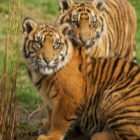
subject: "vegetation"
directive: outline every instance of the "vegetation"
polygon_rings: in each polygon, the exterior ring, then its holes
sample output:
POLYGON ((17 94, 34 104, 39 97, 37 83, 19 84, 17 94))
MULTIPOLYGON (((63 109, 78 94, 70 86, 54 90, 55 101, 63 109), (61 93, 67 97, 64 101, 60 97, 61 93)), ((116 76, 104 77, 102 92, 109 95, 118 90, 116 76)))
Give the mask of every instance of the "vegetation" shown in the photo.
POLYGON ((140 63, 140 1, 138 0, 129 0, 131 4, 135 7, 137 16, 137 26, 136 39, 136 46, 137 50, 136 52, 137 56, 136 54, 138 62, 140 63))
MULTIPOLYGON (((0 135, 3 139, 3 135, 5 135, 5 133, 9 134, 5 136, 10 139, 13 139, 16 128, 16 121, 17 123, 16 116, 17 112, 16 105, 17 107, 16 92, 17 80, 19 64, 20 62, 19 52, 19 48, 18 48, 20 41, 19 43, 20 34, 21 30, 19 30, 21 24, 22 12, 22 1, 16 1, 10 0, 10 5, 3 10, 7 16, 7 8, 9 9, 8 17, 6 17, 7 21, 7 25, 3 23, 2 34, 3 40, 1 40, 3 46, 1 46, 1 69, 0 92, 0 135), (21 11, 17 13, 16 10, 21 11), (2 41, 5 40, 5 42, 2 41)), ((0 9, 4 8, 5 7, 0 7, 0 9)))

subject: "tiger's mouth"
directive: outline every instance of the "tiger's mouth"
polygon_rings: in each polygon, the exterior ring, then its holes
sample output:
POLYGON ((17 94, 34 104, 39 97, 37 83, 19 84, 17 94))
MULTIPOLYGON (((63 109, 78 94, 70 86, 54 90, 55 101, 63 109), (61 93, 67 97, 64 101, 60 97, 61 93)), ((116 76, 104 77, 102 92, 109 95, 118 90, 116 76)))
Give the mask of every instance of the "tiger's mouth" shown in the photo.
POLYGON ((38 67, 38 69, 42 68, 46 69, 45 68, 51 69, 55 69, 58 65, 58 63, 54 63, 53 65, 47 64, 48 63, 44 64, 36 63, 36 67, 38 67))
POLYGON ((41 73, 46 75, 47 74, 51 74, 57 71, 58 69, 58 65, 59 65, 58 61, 52 61, 48 63, 47 63, 44 61, 36 60, 34 63, 34 68, 39 70, 41 73))
POLYGON ((78 39, 75 37, 71 35, 69 37, 72 41, 73 42, 75 43, 73 44, 77 44, 81 46, 86 46, 87 49, 92 47, 95 43, 96 38, 95 40, 95 38, 91 39, 90 39, 86 42, 84 42, 79 39, 78 39))

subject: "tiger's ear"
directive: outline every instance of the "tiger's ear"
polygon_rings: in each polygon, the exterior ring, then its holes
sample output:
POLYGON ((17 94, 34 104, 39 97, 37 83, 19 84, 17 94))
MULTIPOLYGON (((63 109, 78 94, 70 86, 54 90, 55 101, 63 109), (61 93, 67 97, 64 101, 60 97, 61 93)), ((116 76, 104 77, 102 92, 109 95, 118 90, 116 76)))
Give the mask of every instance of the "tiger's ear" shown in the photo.
POLYGON ((34 22, 36 21, 34 21, 30 18, 25 18, 22 24, 23 32, 25 35, 28 35, 37 25, 38 24, 34 22))
POLYGON ((60 12, 63 13, 67 10, 74 4, 73 0, 60 0, 59 4, 60 8, 60 12))
POLYGON ((105 0, 93 0, 91 3, 92 5, 96 7, 99 11, 103 11, 104 7, 105 0))
POLYGON ((63 24, 58 27, 58 28, 64 35, 64 36, 68 37, 72 29, 71 28, 70 24, 68 23, 63 23, 63 24))

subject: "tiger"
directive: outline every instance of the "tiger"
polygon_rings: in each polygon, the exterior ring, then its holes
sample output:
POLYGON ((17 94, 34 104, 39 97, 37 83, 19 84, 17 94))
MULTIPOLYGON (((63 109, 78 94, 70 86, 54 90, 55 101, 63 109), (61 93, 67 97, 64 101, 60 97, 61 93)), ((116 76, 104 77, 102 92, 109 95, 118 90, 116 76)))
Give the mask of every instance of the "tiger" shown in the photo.
POLYGON ((71 30, 68 34, 69 38, 71 39, 73 43, 78 45, 81 46, 86 46, 88 55, 96 57, 119 57, 123 58, 124 57, 131 61, 131 60, 136 62, 136 58, 135 37, 137 24, 136 21, 136 14, 135 10, 130 4, 127 0, 95 0, 84 2, 75 2, 74 4, 73 0, 60 0, 60 1, 59 5, 61 14, 58 17, 55 23, 56 25, 60 25, 64 23, 69 23, 71 26, 71 30))
POLYGON ((30 18, 26 18, 23 22, 23 44, 21 47, 21 51, 27 70, 29 77, 43 99, 48 105, 52 111, 50 116, 50 128, 48 133, 43 135, 38 136, 37 140, 63 140, 68 132, 73 126, 78 124, 84 134, 88 135, 91 140, 136 140, 140 139, 140 67, 132 61, 129 61, 124 58, 118 58, 114 57, 110 58, 98 58, 86 56, 86 47, 75 47, 69 38, 64 35, 70 30, 69 24, 66 23, 60 26, 55 26, 43 24, 39 24, 30 18), (87 57, 92 62, 85 63, 87 57))

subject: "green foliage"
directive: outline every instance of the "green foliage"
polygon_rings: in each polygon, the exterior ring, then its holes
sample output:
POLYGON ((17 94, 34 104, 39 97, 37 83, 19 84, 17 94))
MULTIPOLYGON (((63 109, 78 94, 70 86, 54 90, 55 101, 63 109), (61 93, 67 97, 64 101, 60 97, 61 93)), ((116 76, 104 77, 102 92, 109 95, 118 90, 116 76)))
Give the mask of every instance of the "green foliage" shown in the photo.
POLYGON ((33 125, 26 123, 28 124, 24 123, 26 124, 20 124, 18 128, 21 130, 28 131, 28 132, 31 131, 36 131, 40 126, 41 128, 41 124, 39 123, 35 124, 31 124, 33 125))
POLYGON ((8 10, 9 12, 8 8, 9 9, 8 3, 9 5, 9 1, 7 0, 1 0, 0 5, 0 13, 3 13, 8 14, 8 10))
POLYGON ((40 11, 45 13, 46 14, 51 14, 56 15, 58 12, 58 0, 56 3, 56 0, 42 0, 38 1, 30 0, 31 1, 27 0, 24 0, 24 5, 25 3, 26 8, 40 10, 40 11))
POLYGON ((20 101, 24 109, 25 108, 27 110, 34 110, 39 107, 42 102, 42 101, 38 95, 34 88, 31 87, 34 85, 30 85, 30 87, 26 88, 23 90, 18 94, 17 95, 17 100, 20 101))
POLYGON ((137 16, 137 25, 136 38, 136 47, 137 49, 136 54, 138 62, 140 63, 140 1, 138 0, 129 0, 129 1, 135 8, 137 16))
POLYGON ((30 14, 30 18, 31 17, 37 21, 40 22, 45 21, 43 22, 48 22, 53 23, 55 21, 56 17, 56 16, 59 12, 59 4, 58 6, 59 1, 53 0, 37 0, 39 1, 31 0, 24 0, 24 4, 25 8, 24 17, 28 17, 30 14))
POLYGON ((23 108, 25 108, 27 110, 33 110, 37 108, 38 108, 38 107, 42 102, 42 101, 37 91, 34 87, 29 78, 28 77, 27 73, 26 72, 26 68, 24 63, 22 59, 21 58, 19 69, 18 79, 17 83, 18 81, 17 88, 17 100, 20 101, 21 105, 22 103, 23 108))
POLYGON ((1 20, 0 29, 0 36, 2 36, 1 41, 1 45, 0 52, 1 56, 0 67, 1 74, 0 75, 1 76, 0 81, 0 130, 0 135, 2 139, 6 139, 5 136, 10 134, 11 135, 7 137, 12 140, 15 134, 16 124, 15 114, 16 116, 16 107, 17 103, 15 99, 16 99, 16 90, 17 78, 19 62, 18 48, 20 41, 19 43, 21 33, 20 28, 21 22, 21 14, 22 16, 21 10, 19 10, 21 7, 21 1, 17 0, 11 0, 7 3, 7 1, 3 1, 2 0, 2 4, 6 4, 8 5, 1 5, 1 2, 0 5, 1 12, 0 15, 1 20), (7 7, 9 11, 7 13, 7 7), (6 23, 5 21, 7 21, 7 25, 6 23), (20 11, 18 12, 15 11, 20 11))

